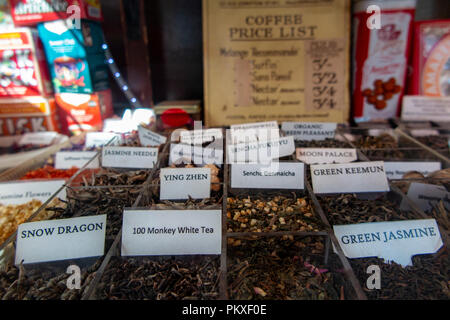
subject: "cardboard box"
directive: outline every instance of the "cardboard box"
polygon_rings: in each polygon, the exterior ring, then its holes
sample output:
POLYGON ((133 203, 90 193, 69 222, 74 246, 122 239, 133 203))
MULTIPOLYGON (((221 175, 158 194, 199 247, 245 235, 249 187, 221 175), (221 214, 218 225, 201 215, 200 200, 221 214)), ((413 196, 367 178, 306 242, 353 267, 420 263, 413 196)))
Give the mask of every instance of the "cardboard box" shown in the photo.
POLYGON ((52 94, 53 90, 42 44, 38 36, 37 31, 27 28, 22 28, 9 31, 0 31, 0 98, 6 97, 10 98, 14 97, 31 96, 48 96, 52 94))
POLYGON ((71 17, 79 12, 81 19, 88 19, 100 21, 102 20, 102 16, 100 2, 99 0, 11 0, 12 14, 16 26, 31 26, 41 22, 50 21, 61 19, 66 19, 71 17))
POLYGON ((53 131, 60 132, 59 120, 57 114, 55 100, 53 99, 46 99, 42 97, 24 97, 19 99, 2 99, 0 103, 0 135, 3 136, 17 135, 28 132, 53 131))
POLYGON ((55 97, 61 121, 62 132, 66 133, 72 133, 76 134, 85 131, 101 131, 103 126, 103 120, 114 115, 112 103, 112 95, 111 90, 105 90, 91 95, 85 94, 75 94, 67 93, 55 94, 55 97))
POLYGON ((242 1, 215 1, 203 0, 204 70, 205 96, 205 117, 207 126, 217 126, 273 120, 284 121, 303 121, 346 122, 349 117, 349 103, 350 17, 350 1, 340 0, 260 1, 256 0, 242 1))
POLYGON ((74 93, 91 94, 97 91, 105 90, 109 88, 109 71, 102 48, 104 42, 103 33, 100 24, 91 21, 81 20, 81 29, 68 29, 63 20, 60 21, 49 22, 38 25, 39 34, 43 42, 56 94, 57 93, 74 93))

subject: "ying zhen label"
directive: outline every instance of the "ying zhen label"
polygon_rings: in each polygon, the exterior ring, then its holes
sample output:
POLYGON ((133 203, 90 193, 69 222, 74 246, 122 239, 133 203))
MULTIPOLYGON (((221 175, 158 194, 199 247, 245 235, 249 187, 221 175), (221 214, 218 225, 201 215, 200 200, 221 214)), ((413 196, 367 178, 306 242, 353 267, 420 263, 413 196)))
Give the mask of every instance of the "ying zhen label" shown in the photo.
POLYGON ((153 167, 157 161, 158 152, 158 148, 134 147, 104 147, 102 151, 102 166, 105 167, 128 168, 144 168, 149 169, 153 167))
POLYGON ((180 200, 192 198, 197 199, 210 198, 211 182, 211 168, 165 168, 160 170, 160 200, 180 200))

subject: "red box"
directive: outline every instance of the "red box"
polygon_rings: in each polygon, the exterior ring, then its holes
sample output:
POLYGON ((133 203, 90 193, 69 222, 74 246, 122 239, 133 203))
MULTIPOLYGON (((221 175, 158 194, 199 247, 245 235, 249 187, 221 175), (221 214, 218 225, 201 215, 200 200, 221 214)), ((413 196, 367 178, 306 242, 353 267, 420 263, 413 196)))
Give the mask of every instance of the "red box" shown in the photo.
POLYGON ((57 114, 55 99, 46 99, 42 97, 25 97, 20 99, 2 99, 0 105, 0 135, 5 136, 12 135, 16 135, 28 132, 51 131, 55 131, 60 132, 59 120, 57 114))
POLYGON ((79 13, 79 18, 101 21, 102 17, 100 2, 99 0, 11 0, 12 16, 16 26, 30 26, 42 22, 70 18, 79 13))
POLYGON ((58 107, 59 115, 61 122, 62 131, 67 134, 70 133, 76 134, 85 131, 101 131, 103 126, 103 120, 113 116, 112 95, 111 90, 110 89, 90 94, 60 93, 55 94, 55 99, 58 107))
POLYGON ((25 96, 50 96, 53 92, 50 76, 44 53, 42 44, 38 36, 37 31, 25 28, 4 32, 0 32, 0 97, 17 98, 25 96))
POLYGON ((421 95, 437 97, 446 97, 450 96, 450 71, 448 66, 450 58, 450 20, 434 20, 432 21, 418 21, 414 23, 414 48, 412 62, 411 75, 409 85, 409 93, 412 95, 421 95))
POLYGON ((415 8, 415 0, 395 0, 381 2, 363 1, 357 2, 354 8, 353 21, 354 34, 353 39, 354 51, 353 64, 353 117, 356 122, 366 122, 392 118, 400 115, 401 104, 405 86, 415 8), (368 13, 367 8, 373 4, 377 4, 381 9, 381 28, 368 28, 369 24, 374 13, 368 13))

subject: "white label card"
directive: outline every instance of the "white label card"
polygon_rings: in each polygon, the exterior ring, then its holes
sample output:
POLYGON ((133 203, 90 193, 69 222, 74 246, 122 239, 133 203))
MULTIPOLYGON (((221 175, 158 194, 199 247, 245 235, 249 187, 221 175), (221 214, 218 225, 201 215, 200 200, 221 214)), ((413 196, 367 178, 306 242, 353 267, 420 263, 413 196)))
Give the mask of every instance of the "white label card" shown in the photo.
POLYGON ((299 141, 301 140, 308 141, 317 140, 334 139, 335 134, 337 126, 337 123, 322 123, 300 122, 283 122, 281 128, 286 134, 290 136, 294 136, 294 139, 299 141))
POLYGON ((386 176, 390 179, 402 179, 404 174, 410 171, 417 171, 421 173, 425 176, 435 171, 441 170, 442 166, 440 162, 385 162, 386 176))
MULTIPOLYGON (((446 210, 450 211, 450 194, 445 187, 436 185, 417 183, 414 182, 410 184, 407 194, 408 198, 412 201, 421 209, 426 212, 432 210, 441 200, 446 208, 446 210)), ((404 199, 401 204, 401 210, 411 210, 408 204, 404 199)))
POLYGON ((57 136, 57 132, 33 132, 31 133, 26 133, 22 136, 18 142, 18 145, 25 145, 29 144, 36 145, 50 145, 57 136))
MULTIPOLYGON (((4 205, 17 205, 26 203, 34 199, 44 202, 48 200, 53 194, 65 184, 65 180, 45 180, 47 181, 38 180, 40 181, 3 183, 0 184, 0 203, 4 205)), ((65 187, 58 195, 58 197, 64 200, 66 197, 65 187)))
POLYGON ((157 161, 158 155, 158 148, 136 147, 109 147, 103 147, 102 154, 102 167, 126 168, 145 169, 149 169, 153 168, 157 161))
POLYGON ((153 147, 158 146, 165 143, 167 140, 167 138, 143 127, 144 126, 138 126, 138 129, 139 139, 142 146, 149 146, 153 147))
POLYGON ((97 156, 96 158, 97 152, 93 151, 66 151, 62 152, 57 152, 55 156, 55 169, 69 169, 73 167, 81 168, 90 160, 95 157, 85 168, 99 168, 99 159, 97 156))
POLYGON ((122 239, 121 256, 128 256, 159 255, 192 255, 196 254, 203 255, 209 254, 214 255, 221 255, 221 210, 124 210, 123 217, 122 239))
POLYGON ((99 147, 106 145, 111 139, 115 138, 111 144, 112 145, 117 145, 121 143, 122 139, 120 134, 104 132, 88 132, 86 135, 86 139, 85 146, 86 148, 99 147))
POLYGON ((339 149, 325 148, 296 148, 296 158, 301 161, 307 164, 318 164, 341 163, 349 163, 357 160, 357 154, 356 149, 347 149, 343 148, 339 149))
POLYGON ((402 115, 401 116, 402 120, 409 121, 429 121, 450 122, 450 97, 437 97, 415 96, 404 96, 403 99, 402 115))
POLYGON ((15 260, 16 265, 20 264, 22 260, 24 264, 92 257, 103 256, 104 251, 106 224, 106 215, 97 215, 93 216, 66 219, 60 219, 26 223, 19 225, 17 235, 17 244, 15 260))
POLYGON ((268 122, 262 122, 234 125, 230 125, 231 140, 231 144, 246 143, 250 142, 263 141, 275 139, 279 138, 279 130, 277 121, 270 121, 268 122))
POLYGON ((295 151, 295 146, 293 136, 281 137, 277 139, 273 139, 268 141, 264 141, 245 143, 227 145, 228 157, 228 163, 251 163, 268 164, 274 159, 292 155, 295 151))
POLYGON ((422 220, 412 220, 388 222, 365 223, 349 225, 337 225, 333 226, 334 232, 345 255, 349 258, 377 257, 389 261, 393 261, 404 266, 412 265, 411 257, 420 254, 432 254, 439 250, 443 244, 437 223, 434 219, 426 219, 422 220))
POLYGON ((192 163, 198 165, 214 164, 219 166, 223 164, 223 151, 222 146, 217 148, 210 146, 204 148, 200 146, 195 146, 184 144, 171 144, 170 147, 169 165, 173 164, 182 164, 180 163, 188 164, 192 163))
POLYGON ((273 162, 269 165, 251 164, 231 164, 231 188, 275 189, 295 189, 299 190, 304 189, 304 163, 273 162))
POLYGON ((210 197, 211 185, 211 168, 165 168, 160 170, 160 200, 176 200, 189 199, 189 196, 194 199, 202 199, 210 197))
POLYGON ((435 136, 439 135, 439 131, 438 130, 430 129, 411 129, 410 132, 410 134, 414 137, 435 136))
POLYGON ((207 129, 187 131, 180 131, 180 143, 192 145, 201 145, 204 143, 211 142, 219 139, 223 139, 222 129, 214 128, 210 128, 212 129, 207 129))
POLYGON ((384 163, 381 161, 375 161, 373 162, 362 162, 346 164, 338 164, 316 165, 311 165, 311 173, 313 189, 316 194, 328 194, 381 192, 385 192, 389 191, 388 181, 385 172, 384 163))

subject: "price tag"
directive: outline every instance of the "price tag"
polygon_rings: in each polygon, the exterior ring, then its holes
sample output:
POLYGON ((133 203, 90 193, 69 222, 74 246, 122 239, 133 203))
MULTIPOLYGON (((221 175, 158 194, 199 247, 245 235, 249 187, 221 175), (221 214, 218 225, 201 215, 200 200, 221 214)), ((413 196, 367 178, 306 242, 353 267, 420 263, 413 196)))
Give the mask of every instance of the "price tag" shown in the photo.
POLYGON ((402 115, 401 116, 402 120, 409 121, 427 121, 450 122, 450 97, 437 97, 415 96, 404 96, 403 99, 402 115))
POLYGON ((412 265, 411 257, 420 254, 431 254, 436 252, 441 248, 443 244, 437 223, 434 219, 426 219, 424 220, 411 220, 388 222, 365 223, 349 225, 339 225, 333 226, 334 232, 345 255, 349 258, 377 257, 389 261, 393 261, 404 266, 412 265))
POLYGON ((139 126, 138 129, 139 138, 141 145, 145 146, 149 146, 153 147, 158 146, 165 143, 167 140, 167 138, 143 127, 144 126, 139 126))
POLYGON ((211 168, 165 168, 160 170, 160 200, 176 200, 189 199, 189 196, 194 199, 202 199, 210 197, 211 183, 211 168))
POLYGON ((48 145, 52 144, 52 143, 57 136, 57 132, 34 132, 32 133, 26 133, 22 136, 18 142, 18 145, 25 145, 29 144, 36 145, 48 145))
MULTIPOLYGON (((414 202, 419 208, 426 212, 431 210, 441 201, 442 201, 446 210, 450 211, 450 194, 445 187, 441 186, 427 184, 417 183, 414 182, 410 184, 407 194, 408 198, 414 202)), ((401 204, 401 210, 410 210, 410 207, 404 199, 401 204)))
POLYGON ((65 219, 50 220, 26 223, 19 225, 17 235, 17 244, 15 260, 15 264, 19 265, 22 260, 24 264, 83 258, 92 257, 103 256, 104 252, 105 235, 106 227, 106 215, 97 215, 93 216, 65 219))
POLYGON ((99 168, 99 160, 96 156, 98 152, 82 151, 79 152, 75 151, 68 151, 66 152, 57 152, 55 156, 55 169, 69 169, 73 167, 81 168, 90 160, 95 157, 85 168, 99 168))
POLYGON ((102 153, 102 167, 129 168, 138 168, 149 169, 153 168, 157 161, 158 153, 158 148, 136 147, 118 147, 114 146, 112 147, 108 146, 103 148, 102 153))
MULTIPOLYGON (((0 203, 4 205, 17 205, 26 203, 34 199, 43 202, 47 201, 53 194, 65 184, 65 180, 50 180, 46 181, 38 180, 40 181, 26 182, 22 182, 0 183, 0 203)), ((66 196, 66 192, 64 188, 57 196, 64 200, 66 196)))
POLYGON ((221 255, 221 210, 131 210, 125 209, 123 215, 122 241, 121 256, 165 255, 191 255, 195 254, 202 255, 208 254, 215 255, 221 255))
POLYGON ((343 148, 339 149, 325 148, 296 148, 296 155, 297 159, 307 164, 318 164, 341 163, 349 163, 357 160, 357 156, 356 149, 347 149, 343 148))
POLYGON ((364 193, 386 192, 389 191, 389 187, 385 172, 384 163, 381 161, 363 162, 345 164, 337 164, 315 165, 311 165, 311 175, 314 193, 319 194, 364 193))
POLYGON ((87 148, 100 147, 106 145, 111 139, 116 138, 112 141, 111 145, 116 145, 121 143, 122 139, 120 135, 120 134, 104 132, 89 132, 86 134, 86 138, 85 147, 87 148))
POLYGON ((294 189, 299 190, 304 189, 304 163, 273 162, 269 166, 257 164, 231 164, 231 188, 275 189, 294 189))
POLYGON ((284 132, 289 136, 293 136, 295 141, 301 141, 299 140, 308 141, 316 140, 318 141, 327 139, 334 139, 337 123, 320 123, 298 122, 283 122, 281 127, 284 132))
POLYGON ((402 179, 403 175, 410 171, 417 171, 421 173, 425 176, 435 171, 441 170, 442 166, 440 162, 385 162, 386 176, 390 179, 402 179))
POLYGON ((227 146, 228 156, 228 163, 253 163, 268 164, 274 159, 276 159, 292 155, 295 150, 295 146, 293 136, 281 137, 277 139, 273 139, 268 141, 262 141, 236 144, 227 146))
POLYGON ((169 165, 174 164, 182 164, 180 163, 188 164, 192 163, 198 165, 214 164, 220 166, 223 164, 223 152, 222 148, 216 148, 209 146, 204 148, 200 146, 194 146, 183 144, 171 144, 170 147, 169 165))
POLYGON ((184 144, 195 145, 200 145, 220 139, 223 139, 222 129, 215 128, 211 128, 211 129, 187 131, 180 131, 180 143, 184 144))

